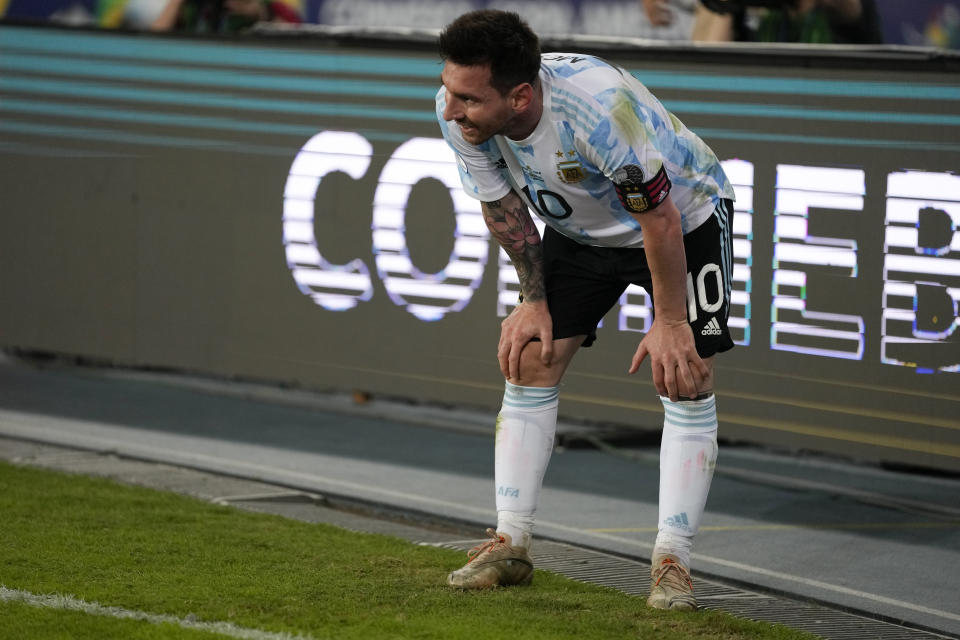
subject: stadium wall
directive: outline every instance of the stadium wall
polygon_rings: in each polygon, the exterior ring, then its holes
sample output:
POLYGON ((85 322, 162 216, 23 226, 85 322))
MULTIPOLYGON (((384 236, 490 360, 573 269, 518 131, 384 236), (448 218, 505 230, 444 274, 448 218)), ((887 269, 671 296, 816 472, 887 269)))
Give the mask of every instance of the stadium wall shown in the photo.
MULTIPOLYGON (((8 350, 50 352, 128 367, 149 367, 339 391, 359 389, 392 397, 497 411, 503 387, 494 356, 499 324, 516 300, 516 275, 487 235, 477 204, 461 194, 452 155, 440 139, 432 107, 441 65, 426 34, 271 32, 238 41, 9 26, 0 26, 0 346, 8 350)), ((927 50, 654 46, 649 43, 576 39, 547 41, 548 49, 598 52, 634 73, 721 156, 736 187, 734 333, 739 346, 717 361, 722 437, 732 441, 960 472, 960 174, 960 87, 956 57, 927 50)), ((605 319, 597 344, 578 355, 564 385, 561 415, 644 430, 659 429, 660 407, 646 369, 633 378, 624 373, 651 315, 645 294, 631 289, 605 319)))

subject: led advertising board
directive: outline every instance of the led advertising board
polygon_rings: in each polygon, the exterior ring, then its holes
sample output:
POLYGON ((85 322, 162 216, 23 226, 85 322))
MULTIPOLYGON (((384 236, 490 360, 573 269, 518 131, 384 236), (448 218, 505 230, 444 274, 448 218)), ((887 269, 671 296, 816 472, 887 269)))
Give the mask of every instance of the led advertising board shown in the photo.
MULTIPOLYGON (((454 157, 440 137, 432 106, 441 66, 431 48, 273 38, 240 42, 0 27, 0 184, 4 193, 1 339, 3 347, 78 355, 127 366, 146 366, 296 384, 323 390, 361 389, 394 397, 496 411, 503 388, 494 356, 499 323, 516 302, 517 276, 481 220, 478 203, 461 192, 454 157)), ((721 436, 729 440, 954 470, 960 468, 960 319, 960 119, 957 75, 934 66, 827 64, 798 55, 794 64, 772 64, 761 54, 693 52, 667 60, 664 51, 610 50, 602 53, 635 75, 717 153, 736 189, 732 326, 738 347, 717 359, 721 436)), ((652 318, 644 290, 630 287, 604 320, 597 343, 576 357, 561 395, 562 416, 645 430, 659 429, 660 409, 646 370, 626 376, 630 358, 652 318)), ((550 194, 533 194, 532 206, 550 210, 550 194)), ((694 292, 716 273, 689 274, 694 292)), ((691 309, 708 309, 714 301, 694 298, 691 309)))

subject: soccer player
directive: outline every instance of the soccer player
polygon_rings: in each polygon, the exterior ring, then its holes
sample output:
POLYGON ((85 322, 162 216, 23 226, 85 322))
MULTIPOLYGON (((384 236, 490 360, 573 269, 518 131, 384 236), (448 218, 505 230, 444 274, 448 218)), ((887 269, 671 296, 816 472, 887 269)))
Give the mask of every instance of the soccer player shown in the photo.
POLYGON ((435 106, 443 135, 456 154, 464 190, 480 201, 487 227, 512 260, 521 287, 521 301, 502 323, 497 358, 506 381, 502 407, 496 422, 495 457, 497 528, 487 530, 491 540, 471 551, 469 563, 447 577, 453 587, 474 588, 530 583, 534 567, 529 552, 542 479, 552 451, 557 421, 559 384, 577 349, 593 344, 598 323, 631 283, 640 283, 652 297, 655 319, 633 356, 628 373, 635 373, 646 358, 650 360, 654 384, 665 410, 661 450, 659 529, 653 556, 651 606, 670 609, 696 609, 689 569, 690 549, 704 509, 717 454, 717 421, 713 393, 713 356, 734 346, 727 328, 732 266, 731 224, 733 191, 714 153, 626 71, 590 54, 540 54, 538 38, 516 13, 484 9, 462 15, 442 30, 438 44, 444 64, 435 106), (533 221, 531 211, 546 224, 542 239, 533 221))

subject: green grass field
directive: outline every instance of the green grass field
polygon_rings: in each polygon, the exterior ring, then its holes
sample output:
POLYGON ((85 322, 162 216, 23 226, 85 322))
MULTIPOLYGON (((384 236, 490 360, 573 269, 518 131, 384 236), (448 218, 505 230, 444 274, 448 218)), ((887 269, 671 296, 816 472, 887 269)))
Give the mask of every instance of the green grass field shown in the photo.
POLYGON ((177 495, 90 478, 0 463, 0 634, 0 639, 49 638, 185 638, 247 637, 267 640, 286 636, 322 639, 436 638, 474 640, 622 638, 789 639, 811 637, 785 628, 741 620, 715 612, 671 613, 647 610, 642 599, 538 570, 532 587, 461 593, 444 586, 446 573, 464 562, 464 554, 382 536, 363 534, 220 506, 177 495), (41 602, 40 596, 63 596, 41 602))

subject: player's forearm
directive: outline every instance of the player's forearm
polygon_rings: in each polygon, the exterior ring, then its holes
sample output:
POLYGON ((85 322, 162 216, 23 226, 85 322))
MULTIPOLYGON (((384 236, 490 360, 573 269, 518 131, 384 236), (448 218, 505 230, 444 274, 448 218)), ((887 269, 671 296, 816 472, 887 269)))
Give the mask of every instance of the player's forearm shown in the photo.
POLYGON ((687 268, 684 249, 680 214, 671 200, 667 200, 654 210, 637 216, 641 223, 648 266, 651 274, 655 307, 655 319, 670 322, 686 322, 687 317, 686 304, 687 285, 686 280, 687 268))
POLYGON ((546 300, 542 259, 542 248, 540 235, 525 204, 515 192, 512 191, 500 200, 482 203, 482 212, 488 229, 510 258, 516 270, 524 300, 534 302, 546 300))

